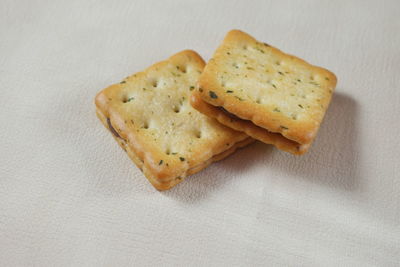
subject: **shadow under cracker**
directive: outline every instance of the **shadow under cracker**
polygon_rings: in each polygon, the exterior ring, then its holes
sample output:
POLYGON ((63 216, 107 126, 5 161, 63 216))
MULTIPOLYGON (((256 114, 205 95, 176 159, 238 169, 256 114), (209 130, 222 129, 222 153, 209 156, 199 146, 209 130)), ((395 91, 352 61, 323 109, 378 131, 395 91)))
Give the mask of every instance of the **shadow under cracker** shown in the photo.
POLYGON ((326 114, 316 138, 309 151, 304 156, 293 156, 287 153, 280 152, 273 160, 285 162, 285 163, 277 164, 272 163, 270 167, 279 169, 283 172, 287 172, 293 177, 305 179, 313 183, 333 188, 349 191, 360 190, 360 173, 358 168, 360 159, 359 147, 360 143, 358 124, 358 103, 351 97, 342 93, 335 93, 326 114))
MULTIPOLYGON (((245 149, 253 145, 251 144, 242 148, 238 148, 233 155, 229 155, 229 157, 211 164, 211 165, 197 173, 188 177, 181 183, 172 188, 165 191, 158 191, 151 185, 142 172, 137 171, 140 180, 135 181, 135 184, 140 183, 144 185, 140 187, 146 187, 148 191, 152 191, 152 193, 160 193, 166 196, 172 196, 183 201, 188 199, 199 200, 203 197, 207 196, 209 192, 213 192, 212 188, 216 189, 227 183, 227 179, 233 178, 233 174, 240 170, 237 167, 241 165, 242 157, 246 157, 247 160, 256 159, 260 152, 253 153, 245 149), (213 170, 212 167, 219 166, 215 164, 221 164, 226 161, 228 162, 228 166, 223 166, 224 172, 213 170), (236 155, 241 151, 245 152, 247 156, 240 156, 236 155)), ((126 159, 133 168, 140 170, 131 161, 127 155, 126 159)), ((111 182, 102 178, 100 185, 109 183, 111 182)), ((242 172, 249 167, 249 163, 241 167, 242 172)), ((125 190, 128 191, 132 189, 124 186, 125 190)), ((105 129, 105 131, 114 134, 112 131, 105 129)), ((116 143, 113 139, 111 143, 116 143)), ((271 150, 268 146, 266 150, 271 150)), ((135 179, 136 177, 128 177, 135 179)), ((126 152, 122 154, 126 154, 126 152)))
POLYGON ((192 202, 196 202, 207 197, 211 193, 221 188, 229 183, 233 179, 242 179, 242 173, 251 172, 252 167, 257 164, 264 164, 264 161, 268 160, 269 156, 273 151, 273 147, 269 145, 257 141, 247 146, 239 149, 234 153, 228 157, 220 161, 213 163, 205 169, 187 178, 181 183, 169 190, 161 192, 166 196, 175 199, 179 201, 188 203, 192 202))

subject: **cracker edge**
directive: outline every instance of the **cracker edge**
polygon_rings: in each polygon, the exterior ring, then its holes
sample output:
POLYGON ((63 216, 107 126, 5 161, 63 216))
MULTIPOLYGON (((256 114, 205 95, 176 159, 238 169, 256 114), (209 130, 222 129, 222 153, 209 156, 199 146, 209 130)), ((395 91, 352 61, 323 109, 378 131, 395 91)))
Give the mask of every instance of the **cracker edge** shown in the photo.
POLYGON ((190 100, 190 104, 197 110, 204 114, 217 120, 221 123, 235 130, 244 132, 251 137, 267 144, 271 144, 281 150, 291 153, 295 155, 301 155, 307 152, 311 144, 300 144, 296 142, 286 138, 278 133, 273 133, 263 128, 256 125, 249 120, 245 120, 238 118, 233 118, 228 115, 217 107, 210 104, 204 101, 198 91, 192 93, 190 100))
MULTIPOLYGON (((95 98, 95 104, 97 108, 97 116, 100 114, 106 118, 106 124, 102 123, 108 128, 107 121, 108 117, 114 129, 123 140, 116 140, 118 141, 129 140, 129 144, 122 147, 128 147, 132 150, 131 157, 134 161, 136 165, 143 165, 142 168, 145 175, 156 188, 161 189, 168 186, 157 186, 153 184, 169 182, 177 177, 181 177, 182 179, 191 174, 189 170, 198 166, 205 162, 211 160, 211 162, 203 166, 205 167, 215 160, 212 160, 213 157, 227 151, 236 144, 249 138, 249 137, 240 131, 230 140, 224 140, 227 142, 222 142, 212 150, 210 152, 211 156, 206 159, 200 159, 197 157, 191 160, 191 164, 177 160, 170 163, 168 168, 159 165, 156 159, 159 153, 157 150, 152 150, 135 140, 135 134, 126 127, 119 115, 116 111, 112 109, 108 103, 109 94, 113 95, 114 88, 124 86, 120 84, 114 84, 99 92, 95 98), (224 144, 230 143, 228 147, 224 144), (139 163, 143 161, 143 164, 139 163)), ((178 60, 184 56, 189 56, 198 64, 203 68, 205 64, 203 60, 195 51, 189 50, 185 50, 175 54, 167 59, 159 62, 147 68, 143 71, 132 75, 124 80, 129 81, 130 77, 135 76, 146 75, 147 71, 160 67, 170 61, 178 60)), ((231 153, 237 149, 235 147, 231 153)), ((203 167, 196 171, 203 169, 203 167)))
MULTIPOLYGON (((268 45, 273 52, 294 61, 298 64, 306 65, 308 68, 312 68, 314 72, 324 76, 329 77, 330 85, 332 93, 323 99, 320 103, 325 107, 319 120, 300 123, 295 123, 291 120, 282 116, 276 121, 273 121, 269 118, 274 118, 278 115, 273 112, 267 111, 253 102, 241 101, 234 97, 224 92, 225 89, 220 86, 216 79, 215 73, 219 72, 212 60, 207 64, 199 79, 198 88, 202 88, 201 96, 204 101, 215 106, 221 106, 231 113, 245 120, 250 120, 255 124, 271 132, 279 133, 289 139, 301 144, 310 144, 314 139, 322 122, 330 103, 337 80, 336 76, 328 70, 311 64, 295 56, 285 53, 274 47, 268 45), (209 98, 209 91, 213 91, 224 97, 213 98, 209 98), (290 130, 283 130, 280 125, 286 125, 290 130)), ((239 30, 231 30, 226 36, 221 44, 214 53, 213 57, 224 56, 226 48, 230 46, 234 42, 261 43, 251 36, 239 30)))

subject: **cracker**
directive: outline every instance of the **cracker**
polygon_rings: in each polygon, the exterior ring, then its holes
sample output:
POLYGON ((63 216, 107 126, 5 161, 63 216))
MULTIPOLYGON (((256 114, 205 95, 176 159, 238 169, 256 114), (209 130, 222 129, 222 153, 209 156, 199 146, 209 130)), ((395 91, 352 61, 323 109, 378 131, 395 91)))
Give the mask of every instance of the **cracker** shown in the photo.
POLYGON ((276 145, 277 147, 295 154, 301 154, 305 153, 314 139, 330 102, 333 91, 336 85, 336 76, 328 70, 312 65, 299 58, 285 53, 269 45, 258 41, 246 33, 236 30, 232 30, 227 35, 213 57, 207 64, 199 79, 197 91, 200 98, 210 105, 223 108, 226 112, 234 115, 238 119, 242 119, 242 124, 237 121, 234 126, 225 116, 217 115, 216 110, 212 116, 216 118, 222 123, 235 129, 240 130, 261 141, 276 145), (283 145, 281 138, 272 137, 271 133, 279 134, 284 138, 294 142, 296 149, 283 145), (254 126, 259 127, 256 132, 254 126), (267 131, 261 134, 261 130, 267 131))
POLYGON ((111 132, 121 147, 125 149, 131 159, 143 172, 153 186, 160 190, 168 189, 182 181, 185 177, 201 170, 212 162, 223 158, 232 153, 238 148, 248 144, 253 140, 243 133, 235 131, 200 113, 189 105, 189 97, 204 67, 204 62, 198 54, 193 51, 186 50, 152 66, 144 71, 131 76, 122 81, 103 90, 96 97, 97 115, 103 123, 111 132))

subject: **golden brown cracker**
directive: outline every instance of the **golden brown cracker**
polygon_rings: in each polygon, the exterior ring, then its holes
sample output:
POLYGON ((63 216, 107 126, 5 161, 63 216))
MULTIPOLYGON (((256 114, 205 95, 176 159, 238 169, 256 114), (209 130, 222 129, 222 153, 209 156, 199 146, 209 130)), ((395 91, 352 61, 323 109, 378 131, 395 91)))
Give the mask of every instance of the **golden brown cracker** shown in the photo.
MULTIPOLYGON (((299 58, 285 53, 267 44, 258 41, 246 33, 236 30, 229 32, 212 58, 207 64, 198 82, 198 91, 202 99, 213 106, 222 107, 228 112, 241 119, 250 121, 254 124, 270 132, 280 134, 284 137, 301 145, 309 146, 315 137, 330 101, 336 82, 336 76, 328 70, 312 65, 299 58)), ((252 137, 257 138, 254 134, 252 137)))
POLYGON ((189 105, 189 97, 204 67, 204 62, 198 54, 193 51, 187 50, 174 55, 169 58, 125 79, 121 83, 110 86, 99 93, 96 97, 97 114, 107 128, 111 131, 118 142, 127 152, 136 165, 140 168, 151 183, 158 189, 162 190, 170 188, 181 181, 188 175, 198 171, 205 167, 220 155, 227 155, 227 151, 233 152, 236 148, 251 141, 245 133, 235 131, 200 113, 189 105))

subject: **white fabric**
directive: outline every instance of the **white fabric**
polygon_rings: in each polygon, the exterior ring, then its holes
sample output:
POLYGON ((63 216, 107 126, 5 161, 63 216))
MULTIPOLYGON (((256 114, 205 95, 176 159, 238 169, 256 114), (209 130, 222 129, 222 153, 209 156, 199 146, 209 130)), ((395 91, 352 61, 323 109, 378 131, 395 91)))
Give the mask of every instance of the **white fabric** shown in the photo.
POLYGON ((400 107, 400 1, 177 1, 4 1, 0 3, 0 152, 0 266, 202 266, 398 266, 400 259, 400 107), (307 155, 299 157, 282 152, 270 146, 257 143, 208 168, 168 192, 158 192, 151 186, 96 118, 93 100, 96 93, 105 87, 183 49, 194 49, 208 60, 227 31, 234 28, 241 29, 268 43, 335 72, 339 80, 336 92, 315 144, 307 155))

